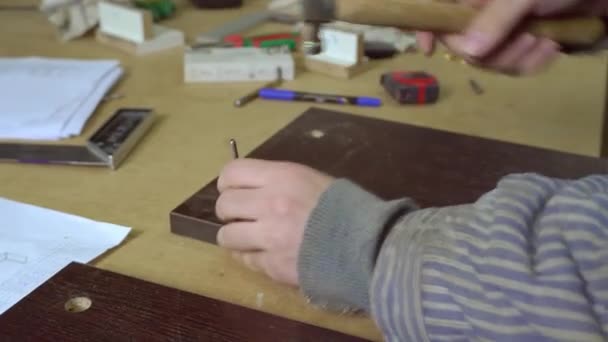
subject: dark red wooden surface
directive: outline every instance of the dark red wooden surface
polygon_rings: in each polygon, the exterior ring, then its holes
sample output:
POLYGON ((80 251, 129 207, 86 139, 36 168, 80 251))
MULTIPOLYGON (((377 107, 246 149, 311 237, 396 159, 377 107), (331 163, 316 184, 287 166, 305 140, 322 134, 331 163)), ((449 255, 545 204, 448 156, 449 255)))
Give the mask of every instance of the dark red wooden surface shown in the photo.
MULTIPOLYGON (((500 178, 510 173, 535 172, 549 176, 568 178, 579 177, 594 173, 608 173, 608 161, 604 160, 440 131, 366 117, 313 108, 300 116, 253 151, 248 157, 272 160, 288 160, 308 165, 338 177, 347 177, 387 200, 409 195, 424 207, 460 204, 476 200, 482 194, 493 188, 500 178), (320 133, 324 135, 319 138, 312 137, 320 133)), ((214 213, 215 202, 217 198, 216 180, 213 180, 175 209, 170 215, 172 232, 213 243, 220 224, 214 213)))
POLYGON ((0 341, 136 341, 315 341, 363 341, 354 337, 224 302, 158 285, 80 264, 72 263, 16 305, 0 316, 0 341), (88 310, 76 313, 67 311, 64 306, 69 299, 82 296, 91 299, 92 305, 88 310))

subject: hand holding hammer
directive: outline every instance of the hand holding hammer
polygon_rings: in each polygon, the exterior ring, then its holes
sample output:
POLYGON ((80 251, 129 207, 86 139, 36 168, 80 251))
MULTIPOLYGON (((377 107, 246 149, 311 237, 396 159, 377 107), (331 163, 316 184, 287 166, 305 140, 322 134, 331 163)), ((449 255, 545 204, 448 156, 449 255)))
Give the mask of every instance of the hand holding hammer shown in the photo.
MULTIPOLYGON (((472 60, 491 58, 499 59, 498 64, 518 64, 507 59, 520 59, 523 50, 536 52, 527 58, 527 62, 518 65, 519 72, 534 69, 539 62, 550 58, 557 53, 560 45, 590 46, 605 36, 605 25, 600 16, 608 5, 607 0, 469 0, 465 3, 458 1, 405 0, 303 0, 303 20, 306 24, 302 34, 306 53, 316 53, 319 49, 318 29, 322 23, 338 20, 359 24, 393 26, 420 31, 426 31, 441 35, 449 47, 472 60), (512 44, 503 51, 511 51, 509 56, 490 56, 499 45, 512 44), (576 15, 564 16, 565 12, 576 15)), ((419 42, 426 51, 430 50, 430 36, 421 35, 419 42)))

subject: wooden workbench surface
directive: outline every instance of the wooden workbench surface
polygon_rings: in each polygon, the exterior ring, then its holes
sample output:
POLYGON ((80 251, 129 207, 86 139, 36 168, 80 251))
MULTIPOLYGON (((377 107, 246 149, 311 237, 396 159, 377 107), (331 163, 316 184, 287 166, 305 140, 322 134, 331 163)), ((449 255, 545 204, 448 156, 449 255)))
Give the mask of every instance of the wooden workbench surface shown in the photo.
MULTIPOLYGON (((100 106, 81 137, 66 141, 69 145, 79 143, 117 108, 125 106, 150 106, 159 113, 160 119, 151 132, 119 170, 114 172, 105 169, 1 164, 0 169, 0 196, 96 219, 132 227, 134 232, 123 245, 94 262, 99 267, 169 286, 377 340, 379 335, 372 322, 365 318, 340 317, 308 307, 297 291, 274 284, 263 276, 247 271, 216 247, 170 234, 168 217, 171 210, 214 177, 231 155, 226 141, 232 137, 238 139, 242 153, 247 153, 307 108, 307 104, 256 101, 242 109, 233 108, 232 100, 254 89, 258 84, 187 85, 182 82, 182 52, 174 50, 146 57, 135 58, 98 44, 90 37, 67 43, 58 43, 50 25, 38 12, 0 12, 0 56, 36 56, 82 58, 119 58, 126 69, 126 75, 114 92, 125 94, 124 98, 100 106), (258 293, 263 293, 263 304, 257 307, 258 293)), ((517 78, 484 73, 462 64, 448 61, 440 54, 430 59, 412 53, 386 62, 377 63, 373 69, 350 81, 337 80, 300 71, 296 80, 285 84, 289 88, 313 91, 384 97, 387 103, 380 109, 326 106, 330 108, 451 131, 593 156, 599 155, 604 124, 604 98, 606 82, 605 56, 581 56, 564 58, 547 72, 537 77, 517 78), (442 86, 441 103, 426 107, 399 107, 388 98, 378 84, 380 73, 393 69, 426 70, 438 76, 442 86), (481 96, 475 95, 467 85, 470 78, 477 80, 487 92, 481 96)), ((245 12, 263 7, 264 1, 252 0, 241 10, 203 12, 183 6, 177 16, 165 24, 184 30, 191 41, 198 33, 245 12)), ((277 26, 266 26, 260 30, 271 30, 277 26)))

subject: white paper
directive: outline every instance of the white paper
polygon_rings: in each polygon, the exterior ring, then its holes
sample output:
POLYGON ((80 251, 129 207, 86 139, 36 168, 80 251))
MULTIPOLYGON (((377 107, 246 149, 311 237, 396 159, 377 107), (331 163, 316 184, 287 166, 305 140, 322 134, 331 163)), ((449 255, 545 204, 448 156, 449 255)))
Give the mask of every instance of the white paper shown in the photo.
POLYGON ((84 125, 108 90, 113 86, 124 72, 117 60, 94 60, 50 59, 31 57, 29 58, 0 58, 0 86, 3 90, 0 94, 0 139, 57 140, 80 134, 84 125))
POLYGON ((0 315, 71 262, 87 263, 122 242, 129 232, 130 228, 96 221, 44 208, 0 198, 0 315))

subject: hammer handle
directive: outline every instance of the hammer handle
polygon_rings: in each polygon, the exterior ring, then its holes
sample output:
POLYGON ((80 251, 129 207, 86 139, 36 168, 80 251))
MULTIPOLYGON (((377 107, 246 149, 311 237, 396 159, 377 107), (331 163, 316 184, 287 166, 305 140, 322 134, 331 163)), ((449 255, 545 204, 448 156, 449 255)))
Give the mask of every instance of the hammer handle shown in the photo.
MULTIPOLYGON (((423 0, 335 0, 336 11, 335 16, 337 20, 361 24, 400 27, 408 29, 448 33, 456 33, 464 31, 477 13, 477 10, 469 6, 455 3, 423 0)), ((605 27, 603 22, 600 18, 590 17, 579 17, 575 18, 543 19, 530 19, 523 25, 523 30, 532 34, 548 38, 562 44, 575 45, 589 45, 595 43, 605 35, 605 27)))

